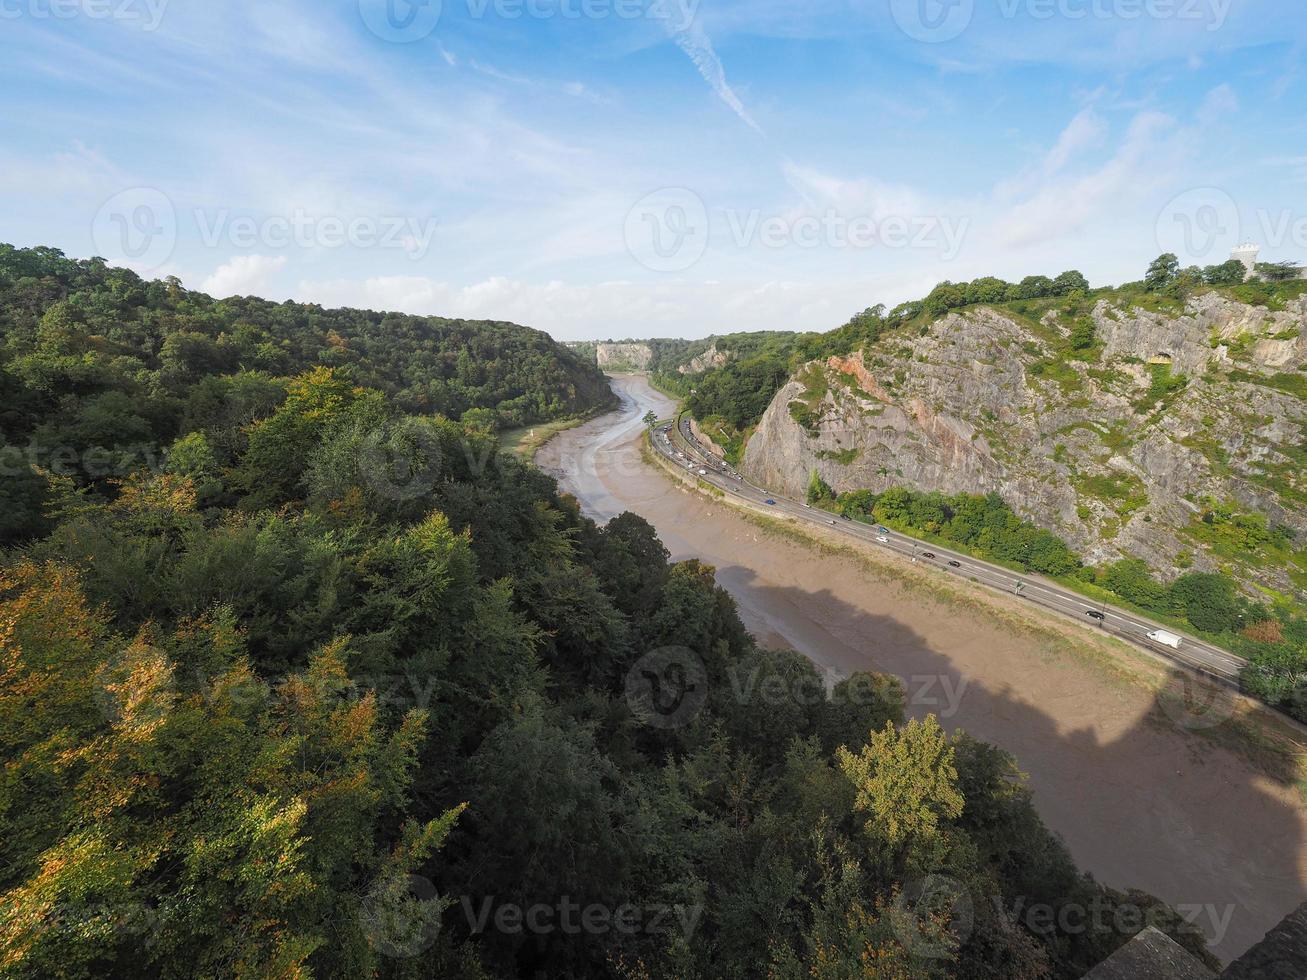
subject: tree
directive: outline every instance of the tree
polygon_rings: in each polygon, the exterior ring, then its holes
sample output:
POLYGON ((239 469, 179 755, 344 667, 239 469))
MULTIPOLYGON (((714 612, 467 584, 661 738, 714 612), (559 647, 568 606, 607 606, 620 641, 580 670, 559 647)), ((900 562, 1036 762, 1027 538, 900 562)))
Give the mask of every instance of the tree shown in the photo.
POLYGON ((1179 273, 1180 267, 1178 257, 1172 253, 1164 253, 1152 262, 1144 278, 1144 288, 1150 292, 1162 292, 1175 280, 1179 273))
POLYGON ((1088 316, 1082 316, 1077 319, 1073 325, 1069 340, 1072 349, 1078 351, 1092 349, 1096 341, 1096 327, 1093 319, 1088 316))
POLYGON ((1269 281, 1282 281, 1300 278, 1302 274, 1302 268, 1294 262, 1278 262, 1276 263, 1258 263, 1255 268, 1256 273, 1261 277, 1269 281))
POLYGON ((1054 282, 1046 276, 1028 276, 1016 286, 1016 298, 1023 300, 1046 297, 1054 294, 1054 282))
POLYGON ((655 426, 658 420, 656 413, 651 410, 643 416, 643 421, 646 426, 651 429, 655 426))
POLYGON ((1088 293, 1090 287, 1087 278, 1080 272, 1076 270, 1070 270, 1058 276, 1053 282, 1053 294, 1059 296, 1066 296, 1077 291, 1088 293))
POLYGON ((1243 262, 1236 259, 1232 259, 1223 263, 1206 267, 1203 271, 1203 279, 1208 285, 1219 286, 1229 286, 1241 284, 1247 279, 1248 272, 1243 262))
POLYGON ((808 504, 816 504, 835 500, 835 493, 828 483, 822 478, 818 471, 814 468, 811 472, 807 488, 806 497, 808 504))
POLYGON ((923 865, 939 853, 945 824, 961 815, 964 801, 957 788, 958 774, 954 764, 954 750, 933 714, 922 721, 915 719, 898 728, 887 722, 883 730, 871 733, 868 741, 857 754, 842 746, 836 752, 839 767, 857 790, 855 811, 869 813, 865 826, 868 837, 908 856, 910 862, 923 865))

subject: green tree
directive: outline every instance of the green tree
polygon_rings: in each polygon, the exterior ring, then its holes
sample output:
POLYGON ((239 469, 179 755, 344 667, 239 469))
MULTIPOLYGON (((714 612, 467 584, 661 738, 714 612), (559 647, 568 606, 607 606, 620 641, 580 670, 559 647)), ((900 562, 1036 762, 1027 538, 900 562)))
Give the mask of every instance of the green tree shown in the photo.
POLYGON ((1280 262, 1276 263, 1258 263, 1255 268, 1257 275, 1268 281, 1283 281, 1300 278, 1302 273, 1301 267, 1294 262, 1280 262))
POLYGON ((1244 264, 1235 258, 1223 263, 1206 267, 1203 271, 1203 279, 1207 284, 1215 286, 1231 286, 1243 283, 1247 277, 1247 270, 1244 264))
POLYGON ((1080 272, 1076 270, 1070 270, 1059 275, 1053 282, 1053 295, 1062 296, 1067 296, 1074 292, 1088 293, 1090 288, 1087 278, 1080 272))
POLYGON ((835 494, 833 490, 814 468, 811 472, 806 493, 806 499, 809 504, 817 504, 835 500, 835 494))
POLYGON ((958 775, 954 763, 954 750, 933 714, 922 721, 914 719, 899 728, 888 722, 883 730, 873 733, 857 754, 842 746, 836 752, 839 767, 857 790, 855 810, 869 814, 864 827, 873 840, 907 855, 910 862, 922 868, 941 853, 947 823, 962 814, 964 800, 957 788, 958 775))
POLYGON ((1152 262, 1143 280, 1145 289, 1150 292, 1161 292, 1167 289, 1179 275, 1180 267, 1178 257, 1172 253, 1165 253, 1152 262))

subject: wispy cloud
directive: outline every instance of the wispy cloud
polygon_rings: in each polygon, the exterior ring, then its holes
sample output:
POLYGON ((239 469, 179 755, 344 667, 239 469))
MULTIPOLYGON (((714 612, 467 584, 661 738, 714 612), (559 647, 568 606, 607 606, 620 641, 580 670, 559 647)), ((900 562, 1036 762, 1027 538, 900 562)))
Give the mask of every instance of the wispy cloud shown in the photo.
POLYGON ((727 80, 725 69, 701 23, 696 19, 683 28, 668 23, 667 28, 677 46, 686 54, 718 97, 724 103, 748 126, 761 135, 763 131, 750 114, 727 80))

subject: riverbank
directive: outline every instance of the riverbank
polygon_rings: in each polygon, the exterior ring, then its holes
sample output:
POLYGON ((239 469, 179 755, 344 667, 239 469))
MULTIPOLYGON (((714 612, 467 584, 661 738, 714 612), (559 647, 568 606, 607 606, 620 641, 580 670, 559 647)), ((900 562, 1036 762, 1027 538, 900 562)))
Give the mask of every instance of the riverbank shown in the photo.
POLYGON ((1227 960, 1239 954, 1307 897, 1307 820, 1293 782, 1272 776, 1214 733, 1184 727, 1204 723, 1131 676, 1112 676, 1115 669, 1144 672, 1158 668, 1102 649, 1100 663, 1070 652, 1066 644, 1095 643, 1060 623, 1027 623, 988 611, 962 579, 945 594, 943 581, 918 581, 831 542, 804 540, 796 531, 676 483, 641 457, 645 411, 669 418, 675 404, 638 377, 615 380, 622 409, 553 438, 537 459, 601 523, 628 509, 650 521, 675 559, 697 557, 717 568, 717 579, 735 598, 746 626, 765 645, 790 647, 804 653, 831 679, 863 668, 896 674, 909 686, 912 714, 936 713, 949 729, 962 728, 1013 753, 1026 773, 1042 818, 1065 839, 1077 864, 1113 887, 1140 887, 1175 905, 1231 909, 1228 924, 1208 931, 1216 954, 1227 960))

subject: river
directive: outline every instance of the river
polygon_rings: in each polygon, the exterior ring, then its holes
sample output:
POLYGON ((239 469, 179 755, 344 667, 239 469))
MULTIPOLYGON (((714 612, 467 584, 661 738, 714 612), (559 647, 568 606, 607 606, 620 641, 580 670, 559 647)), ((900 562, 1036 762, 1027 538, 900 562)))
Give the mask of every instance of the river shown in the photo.
POLYGON ((847 556, 822 555, 808 545, 766 532, 728 506, 686 489, 641 457, 642 418, 648 410, 667 418, 675 405, 640 376, 621 376, 612 383, 622 402, 619 410, 556 436, 536 457, 600 524, 628 510, 650 521, 675 559, 698 558, 716 567, 718 582, 734 596, 745 624, 762 644, 799 650, 833 678, 866 668, 902 677, 915 714, 936 713, 946 728, 962 728, 1015 754, 1045 822, 1064 838, 1079 866, 1113 888, 1141 888, 1169 902, 1204 930, 1216 955, 1227 961, 1243 952, 1307 897, 1307 818, 1297 789, 1272 778, 1238 753, 1180 726, 1157 706, 1152 692, 984 610, 984 604, 945 601, 891 571, 879 574, 847 556))

